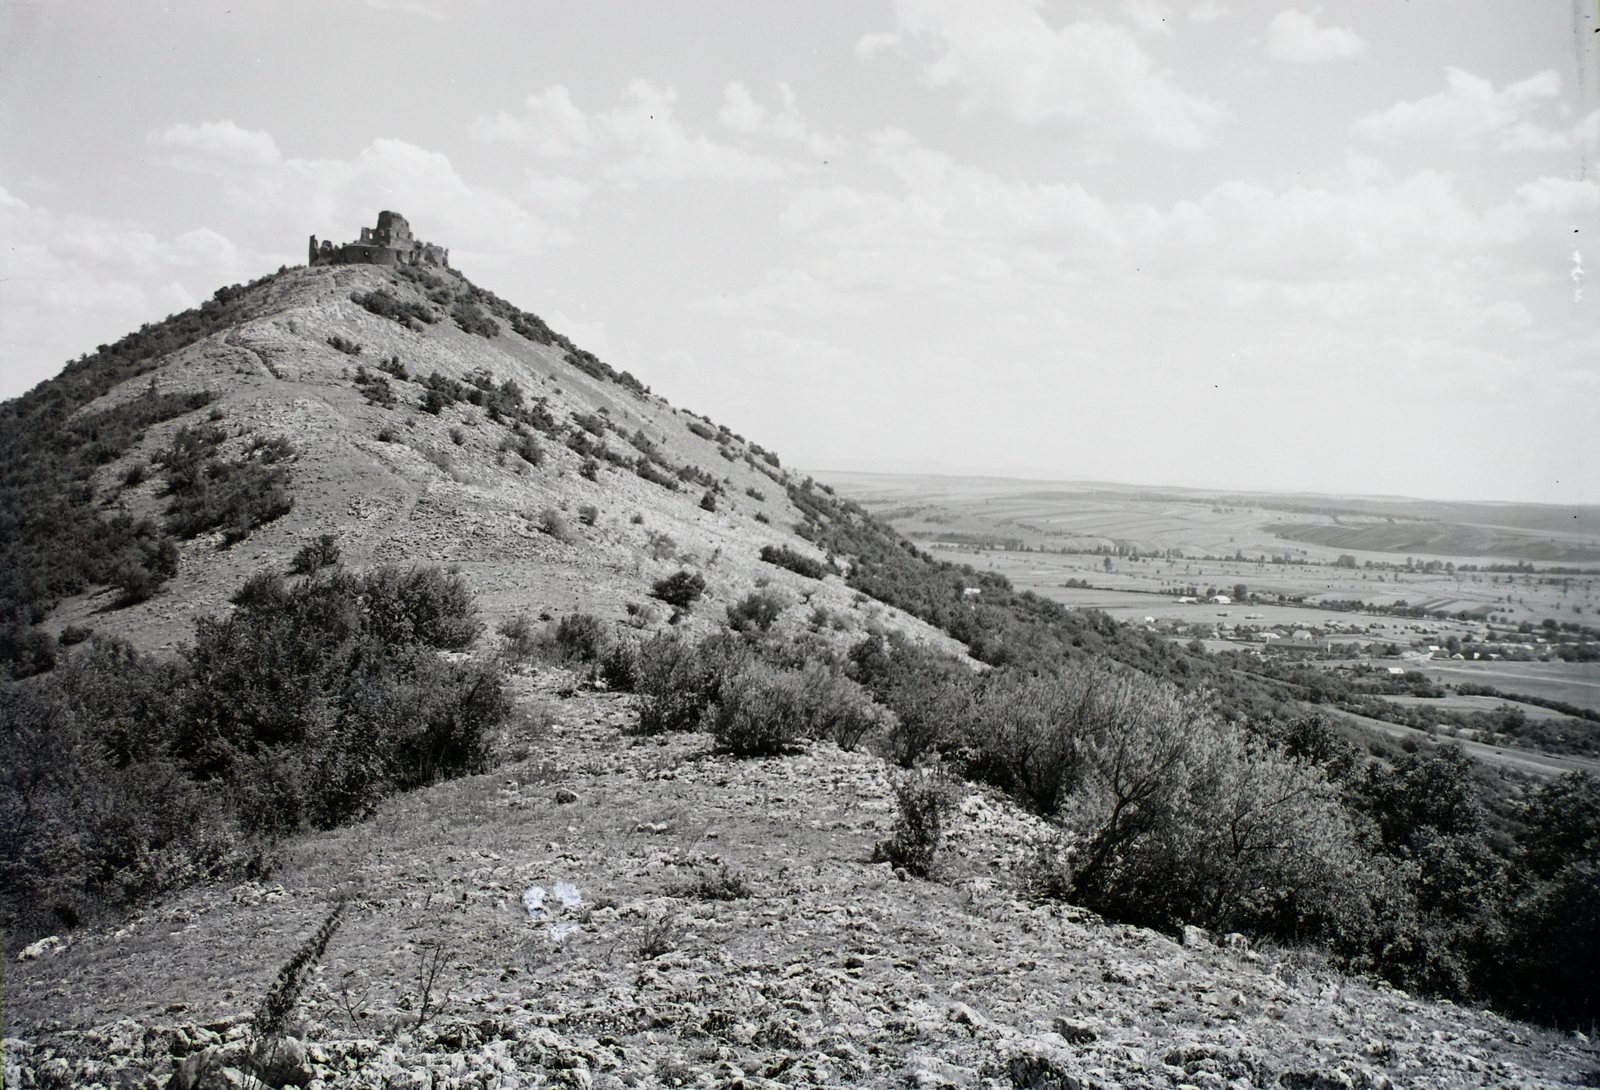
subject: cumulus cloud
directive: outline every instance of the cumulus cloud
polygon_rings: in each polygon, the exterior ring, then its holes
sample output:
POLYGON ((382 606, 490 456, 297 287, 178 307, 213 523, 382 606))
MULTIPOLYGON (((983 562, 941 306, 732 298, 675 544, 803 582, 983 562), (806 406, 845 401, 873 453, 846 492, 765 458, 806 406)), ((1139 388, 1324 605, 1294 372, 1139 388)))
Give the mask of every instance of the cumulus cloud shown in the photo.
POLYGON ((378 139, 349 160, 284 157, 269 134, 246 130, 228 120, 197 125, 179 124, 148 137, 151 146, 165 153, 166 165, 215 178, 229 203, 254 211, 248 229, 259 233, 258 244, 268 246, 315 231, 338 239, 352 235, 354 226, 374 220, 377 210, 390 207, 404 212, 422 237, 444 241, 465 252, 516 255, 570 242, 570 235, 494 189, 467 183, 444 155, 397 139, 378 139))
POLYGON ((57 372, 64 363, 100 342, 116 339, 140 323, 192 305, 197 295, 209 295, 217 284, 241 280, 260 272, 263 256, 242 250, 216 231, 201 228, 165 238, 137 226, 97 217, 58 214, 47 208, 33 206, 0 188, 0 234, 8 240, 0 255, 0 356, 6 360, 3 396, 12 396, 57 372))
POLYGON ((836 154, 845 146, 842 139, 824 136, 812 130, 798 111, 794 90, 786 83, 777 83, 783 107, 777 112, 770 111, 755 99, 741 82, 732 82, 724 89, 724 103, 719 111, 719 120, 723 125, 740 132, 769 135, 801 143, 818 157, 836 154))
POLYGON ((1092 18, 1053 27, 1041 13, 1042 0, 897 0, 896 11, 902 32, 933 50, 935 55, 923 70, 930 86, 955 86, 965 90, 967 106, 997 109, 1026 125, 1058 120, 1078 124, 1093 141, 1112 141, 1136 137, 1179 148, 1203 147, 1230 115, 1224 105, 1179 87, 1171 72, 1161 69, 1139 45, 1131 28, 1092 18))
MULTIPOLYGON (((647 182, 705 181, 718 182, 764 181, 783 177, 793 171, 793 165, 711 140, 703 134, 692 133, 672 113, 677 94, 671 87, 658 87, 644 80, 633 80, 624 91, 622 103, 607 112, 589 114, 574 104, 566 87, 554 86, 526 100, 524 112, 518 116, 505 111, 473 120, 469 131, 480 140, 527 144, 541 157, 606 159, 601 175, 618 186, 629 189, 647 182)), ((763 119, 785 131, 800 118, 785 113, 763 119)))
POLYGON ((1547 128, 1533 119, 1534 114, 1561 94, 1559 74, 1548 70, 1496 90, 1491 81, 1452 67, 1446 69, 1447 90, 1412 102, 1402 102, 1358 119, 1351 128, 1355 134, 1375 142, 1395 144, 1423 141, 1444 143, 1461 150, 1491 149, 1499 151, 1564 150, 1583 140, 1586 132, 1600 125, 1600 111, 1595 112, 1568 130, 1547 128))
POLYGON ((1287 9, 1274 17, 1268 29, 1267 48, 1269 56, 1275 59, 1301 63, 1315 63, 1357 56, 1364 51, 1366 43, 1358 34, 1344 27, 1317 27, 1314 14, 1304 14, 1294 9, 1287 9))

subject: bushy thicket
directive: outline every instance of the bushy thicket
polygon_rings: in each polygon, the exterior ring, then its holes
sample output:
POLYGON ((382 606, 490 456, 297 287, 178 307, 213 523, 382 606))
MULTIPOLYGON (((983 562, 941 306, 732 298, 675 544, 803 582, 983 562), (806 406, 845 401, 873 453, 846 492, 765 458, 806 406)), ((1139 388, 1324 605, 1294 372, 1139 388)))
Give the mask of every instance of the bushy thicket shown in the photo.
POLYGON ((247 539, 254 530, 288 513, 294 504, 288 493, 287 462, 297 454, 293 445, 283 438, 257 439, 250 444, 243 457, 227 462, 216 455, 228 435, 213 424, 180 428, 171 445, 156 456, 167 472, 165 492, 170 498, 164 528, 178 538, 189 539, 220 529, 225 547, 247 539))
POLYGON ((426 304, 415 300, 400 298, 389 290, 379 289, 374 291, 353 293, 350 299, 374 314, 404 324, 414 320, 428 325, 438 321, 438 314, 426 304))
POLYGON ((774 754, 811 739, 828 739, 848 750, 887 732, 893 718, 845 673, 843 662, 832 662, 782 641, 763 638, 758 630, 742 635, 726 630, 697 642, 677 634, 658 634, 636 645, 613 647, 604 668, 609 680, 640 695, 640 718, 636 729, 643 734, 702 729, 714 733, 721 748, 739 755, 774 754))
POLYGON ((762 561, 788 570, 807 578, 822 579, 826 575, 837 571, 832 566, 813 559, 787 545, 776 546, 768 545, 761 548, 760 557, 762 561))
POLYGON ((627 371, 618 372, 589 352, 579 348, 564 336, 554 331, 538 316, 521 310, 493 293, 473 285, 452 270, 436 271, 399 266, 397 274, 418 285, 432 302, 452 308, 452 317, 467 331, 491 337, 498 331, 488 314, 506 323, 515 333, 535 343, 560 346, 568 363, 597 379, 616 383, 639 394, 646 394, 650 391, 627 371))
POLYGON ((239 589, 231 616, 200 621, 192 645, 173 659, 157 659, 115 641, 102 641, 49 676, 5 684, 3 695, 4 901, 7 935, 22 935, 126 905, 197 880, 261 867, 264 848, 283 834, 360 819, 385 795, 488 766, 495 729, 510 709, 498 675, 490 668, 447 660, 438 652, 466 648, 479 632, 472 598, 459 578, 434 569, 382 568, 361 576, 321 563, 301 580, 263 572, 239 589))
POLYGON ((1236 725, 1216 716, 1198 697, 1098 658, 1029 669, 1002 667, 982 676, 902 640, 873 634, 851 649, 851 672, 894 716, 884 751, 906 765, 938 754, 945 766, 1005 791, 1070 834, 1071 848, 1043 884, 1114 919, 1174 931, 1186 923, 1326 946, 1347 969, 1376 973, 1405 988, 1461 1000, 1487 1000, 1523 1016, 1575 1025, 1594 1016, 1600 1001, 1592 966, 1600 930, 1592 887, 1600 857, 1600 781, 1578 774, 1534 787, 1510 816, 1510 834, 1495 829, 1482 805, 1471 762, 1454 747, 1370 757, 1317 715, 1236 725))

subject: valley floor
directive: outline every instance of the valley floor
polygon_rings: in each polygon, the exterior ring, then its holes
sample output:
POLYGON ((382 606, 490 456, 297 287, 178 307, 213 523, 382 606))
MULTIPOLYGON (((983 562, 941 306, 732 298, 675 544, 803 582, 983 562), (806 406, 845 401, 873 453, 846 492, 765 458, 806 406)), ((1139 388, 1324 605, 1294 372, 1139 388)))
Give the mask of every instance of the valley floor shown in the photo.
POLYGON ((877 759, 820 744, 792 757, 741 761, 712 753, 707 735, 629 738, 632 698, 573 689, 570 676, 549 670, 521 678, 526 756, 487 774, 390 801, 370 822, 298 841, 273 881, 190 891, 116 929, 78 934, 66 949, 5 967, 5 1086, 161 1086, 184 1056, 239 1061, 252 1014, 281 966, 346 894, 350 903, 289 1027, 306 1045, 302 1083, 314 1087, 711 1086, 828 1085, 913 1086, 1387 1087, 1553 1086, 1597 1078, 1593 1046, 1480 1011, 1433 1002, 1332 972, 1307 955, 1190 935, 1188 946, 1062 905, 1030 906, 1015 895, 1016 874, 1049 831, 996 797, 968 794, 949 832, 937 881, 912 880, 869 858, 892 822, 892 771, 877 759), (748 897, 708 901, 686 887, 743 877, 748 897))

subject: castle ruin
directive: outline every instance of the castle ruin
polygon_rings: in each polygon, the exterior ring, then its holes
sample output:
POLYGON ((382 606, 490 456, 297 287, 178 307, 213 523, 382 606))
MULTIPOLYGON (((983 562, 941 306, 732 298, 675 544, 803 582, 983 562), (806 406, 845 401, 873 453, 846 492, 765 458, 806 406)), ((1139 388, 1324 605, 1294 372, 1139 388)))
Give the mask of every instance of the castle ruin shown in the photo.
POLYGON ((397 212, 380 211, 375 228, 362 227, 359 241, 338 245, 328 240, 318 241, 315 235, 310 236, 308 266, 355 264, 398 265, 448 267, 448 249, 414 239, 407 220, 397 212))

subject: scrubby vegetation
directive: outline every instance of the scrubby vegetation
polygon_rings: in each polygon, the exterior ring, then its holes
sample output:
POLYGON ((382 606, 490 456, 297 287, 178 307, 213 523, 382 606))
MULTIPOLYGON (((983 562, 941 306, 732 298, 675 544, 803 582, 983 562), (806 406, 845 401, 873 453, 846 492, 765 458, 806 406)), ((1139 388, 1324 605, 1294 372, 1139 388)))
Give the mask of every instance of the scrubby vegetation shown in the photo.
MULTIPOLYGON (((699 643, 664 634, 607 652, 627 666, 616 676, 640 694, 640 732, 704 729, 730 754, 767 756, 817 738, 873 747, 906 767, 928 767, 1001 790, 1060 829, 1060 846, 1041 857, 1027 883, 1033 895, 1069 898, 1110 918, 1174 932, 1189 924, 1322 949, 1345 969, 1378 975, 1409 989, 1464 1001, 1489 1001, 1521 1016, 1570 1025, 1587 1021, 1599 1009, 1591 965, 1599 931, 1592 892, 1600 850, 1600 782, 1578 774, 1496 798, 1485 794, 1470 761, 1450 747, 1359 748, 1336 726, 1249 676, 1209 691, 1206 680, 1230 676, 1213 655, 1152 645, 1136 632, 1014 594, 1001 580, 926 559, 844 505, 812 495, 810 532, 848 560, 851 584, 878 587, 966 637, 993 667, 986 671, 875 630, 841 656, 808 633, 778 637, 758 591, 729 610, 729 628, 699 643)), ((950 800, 936 777, 913 774, 903 782, 895 834, 878 853, 913 872, 931 868, 950 800)))
POLYGON ((444 659, 438 652, 469 647, 479 631, 472 599, 460 579, 437 570, 382 568, 360 576, 336 566, 336 548, 318 541, 299 580, 264 571, 237 591, 231 616, 200 621, 191 644, 175 659, 143 655, 127 644, 103 639, 46 677, 6 683, 3 690, 4 907, 8 934, 24 935, 71 924, 202 879, 263 871, 276 839, 306 827, 324 828, 361 818, 386 794, 488 767, 494 734, 510 708, 499 678, 490 668, 444 659))
POLYGON ((438 322, 438 315, 430 306, 415 300, 401 299, 391 291, 380 289, 369 292, 352 294, 351 299, 373 314, 404 324, 412 320, 427 324, 438 322))
POLYGON ((778 546, 768 545, 761 548, 760 557, 762 561, 788 570, 807 578, 820 580, 828 574, 837 574, 837 569, 830 564, 826 564, 809 557, 787 545, 778 546))
POLYGON ((224 545, 233 545, 246 538, 259 527, 288 513, 294 503, 287 493, 288 473, 285 464, 295 456, 294 446, 282 438, 254 440, 241 458, 227 462, 216 455, 229 436, 221 429, 209 424, 196 428, 184 427, 175 435, 172 444, 155 456, 167 475, 166 494, 173 498, 166 510, 166 531, 185 540, 220 529, 224 545))
POLYGON ((539 316, 521 310, 490 292, 471 284, 451 270, 435 271, 401 266, 396 271, 399 275, 416 284, 434 304, 451 307, 452 318, 468 332, 492 337, 499 331, 493 319, 500 319, 515 333, 535 343, 559 346, 564 352, 567 362, 594 378, 619 384, 639 394, 650 392, 627 371, 617 372, 591 353, 579 348, 564 336, 551 330, 539 316))

